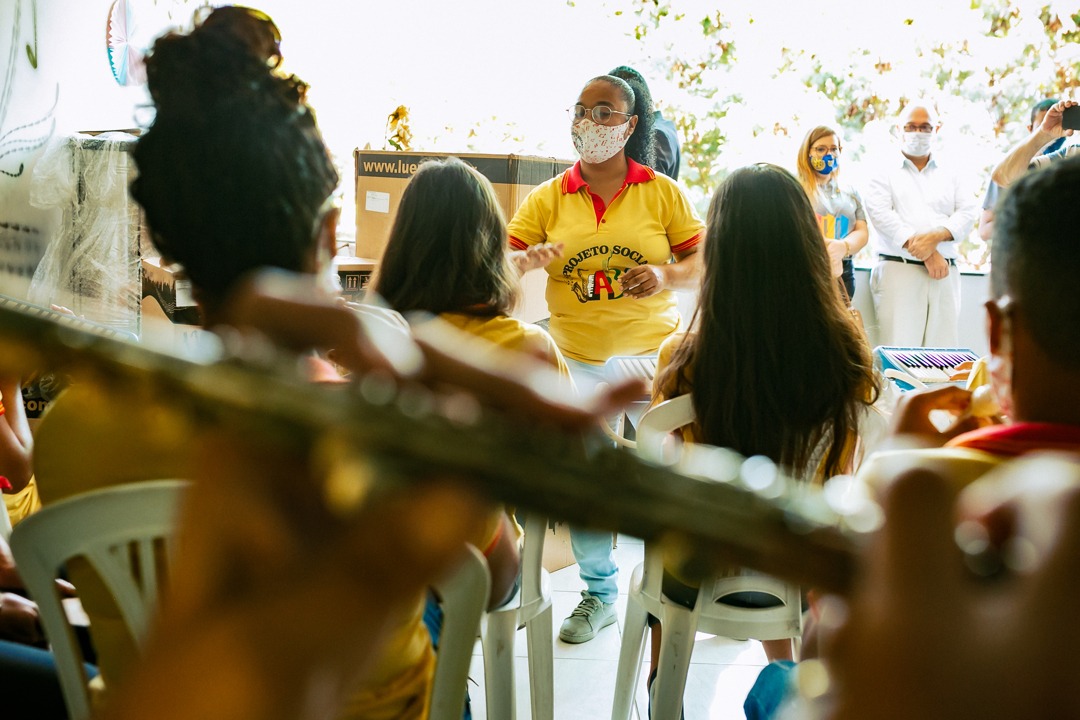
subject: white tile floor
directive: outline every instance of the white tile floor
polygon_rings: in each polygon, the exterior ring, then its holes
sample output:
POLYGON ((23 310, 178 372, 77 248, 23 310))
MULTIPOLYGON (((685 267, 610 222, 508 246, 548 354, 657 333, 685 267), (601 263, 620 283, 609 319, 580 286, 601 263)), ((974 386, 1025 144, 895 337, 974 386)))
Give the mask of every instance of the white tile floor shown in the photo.
MULTIPOLYGON (((579 602, 582 585, 576 564, 551 574, 554 634, 554 704, 556 720, 607 720, 611 713, 629 580, 633 570, 643 559, 643 546, 640 540, 620 536, 615 555, 620 569, 617 623, 601 631, 593 641, 578 645, 563 643, 557 636, 561 622, 579 602)), ((760 644, 754 641, 737 641, 699 633, 692 657, 685 698, 685 714, 688 720, 743 720, 742 702, 767 659, 760 644)), ((527 647, 524 630, 519 630, 515 642, 515 662, 518 720, 530 719, 527 647)), ((477 643, 472 661, 470 690, 474 719, 487 719, 483 688, 483 662, 480 647, 477 643)), ((647 705, 645 682, 647 667, 643 667, 637 691, 635 720, 645 720, 647 705)))

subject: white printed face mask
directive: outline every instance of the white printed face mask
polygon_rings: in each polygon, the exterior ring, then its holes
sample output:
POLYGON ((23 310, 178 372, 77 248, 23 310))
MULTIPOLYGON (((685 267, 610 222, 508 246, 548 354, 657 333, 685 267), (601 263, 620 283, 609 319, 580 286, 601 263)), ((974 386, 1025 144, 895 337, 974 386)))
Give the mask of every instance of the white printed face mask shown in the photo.
POLYGON ((598 125, 589 118, 585 118, 571 126, 571 133, 576 151, 583 162, 591 164, 601 163, 615 156, 626 144, 630 135, 628 131, 629 120, 623 124, 614 126, 598 125))
POLYGON ((914 157, 924 157, 929 155, 931 151, 933 133, 913 132, 904 132, 902 146, 904 154, 914 157))

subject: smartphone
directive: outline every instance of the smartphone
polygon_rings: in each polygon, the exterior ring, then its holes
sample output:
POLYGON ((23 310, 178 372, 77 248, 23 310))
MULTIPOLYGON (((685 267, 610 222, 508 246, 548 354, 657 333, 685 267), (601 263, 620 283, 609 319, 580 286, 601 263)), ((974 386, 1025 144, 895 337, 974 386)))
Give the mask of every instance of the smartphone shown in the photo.
POLYGON ((1062 114, 1062 128, 1068 130, 1066 129, 1080 130, 1080 105, 1065 108, 1062 114))

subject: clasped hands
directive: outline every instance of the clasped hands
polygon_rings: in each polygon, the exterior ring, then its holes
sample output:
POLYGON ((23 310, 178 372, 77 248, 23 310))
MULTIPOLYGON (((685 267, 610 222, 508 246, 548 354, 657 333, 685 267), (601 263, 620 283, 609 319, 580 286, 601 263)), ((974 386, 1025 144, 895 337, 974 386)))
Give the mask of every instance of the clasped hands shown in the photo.
POLYGON ((932 279, 941 279, 949 275, 949 266, 947 260, 936 250, 939 243, 952 240, 952 234, 945 228, 936 228, 931 230, 914 234, 904 243, 903 248, 925 264, 927 270, 932 279))

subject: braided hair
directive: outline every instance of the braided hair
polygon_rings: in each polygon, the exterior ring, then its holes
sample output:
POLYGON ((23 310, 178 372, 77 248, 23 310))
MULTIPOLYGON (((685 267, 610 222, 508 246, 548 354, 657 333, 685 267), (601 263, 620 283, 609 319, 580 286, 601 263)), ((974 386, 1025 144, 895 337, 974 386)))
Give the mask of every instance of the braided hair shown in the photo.
POLYGON ((313 256, 320 211, 340 181, 306 100, 307 85, 301 79, 280 72, 279 32, 269 17, 248 8, 225 7, 214 10, 190 34, 169 33, 156 41, 146 61, 149 91, 157 113, 151 126, 137 143, 133 155, 139 174, 130 187, 132 196, 144 209, 154 245, 165 259, 182 264, 201 303, 219 305, 239 278, 257 267, 270 266, 293 271, 307 270, 313 256))

